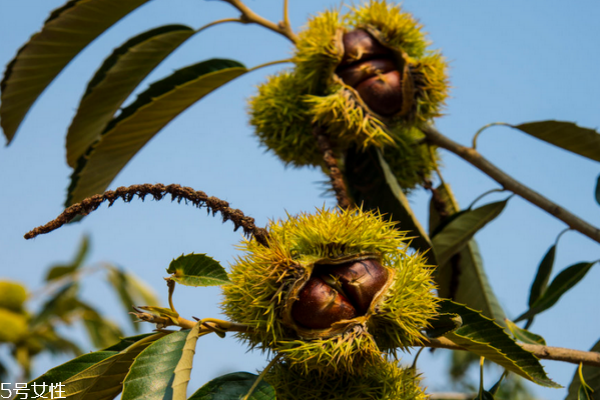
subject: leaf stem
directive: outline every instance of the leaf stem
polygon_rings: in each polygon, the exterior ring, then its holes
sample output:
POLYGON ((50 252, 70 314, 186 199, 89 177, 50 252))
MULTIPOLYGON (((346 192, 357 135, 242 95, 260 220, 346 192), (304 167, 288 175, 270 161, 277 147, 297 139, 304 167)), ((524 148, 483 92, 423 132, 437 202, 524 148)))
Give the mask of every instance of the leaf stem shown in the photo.
POLYGON ((258 65, 249 69, 248 72, 251 72, 257 70, 261 68, 268 67, 268 66, 280 64, 285 63, 290 63, 294 61, 291 59, 284 59, 282 60, 278 60, 265 63, 258 65))
MULTIPOLYGON (((600 367, 600 353, 563 348, 529 344, 516 343, 525 350, 530 352, 540 359, 545 359, 566 362, 576 364, 582 363, 585 365, 600 367)), ((452 342, 450 339, 442 337, 435 339, 427 339, 422 342, 422 347, 441 348, 456 350, 468 350, 452 342)))
POLYGON ((478 138, 483 131, 490 127, 497 126, 504 126, 513 127, 510 124, 502 122, 496 122, 485 125, 477 131, 473 137, 472 142, 472 149, 476 150, 477 140, 478 138))
POLYGON ((221 0, 231 5, 241 12, 240 20, 245 23, 255 23, 284 36, 294 43, 297 41, 297 37, 289 25, 284 22, 276 24, 262 17, 255 13, 240 0, 221 0))
POLYGON ((219 24, 231 22, 236 22, 244 24, 248 22, 240 18, 228 18, 226 19, 216 20, 201 27, 196 30, 196 34, 206 29, 219 24))
POLYGON ((280 352, 279 354, 275 355, 265 368, 259 375, 246 395, 244 396, 242 400, 248 400, 254 391, 258 386, 260 382, 264 379, 264 377, 272 367, 282 355, 280 352))
POLYGON ((528 187, 519 182, 501 170, 486 159, 474 149, 463 146, 443 135, 433 127, 429 125, 423 125, 419 128, 426 136, 428 141, 457 155, 483 172, 500 184, 503 188, 516 194, 562 221, 572 229, 578 231, 596 242, 600 243, 600 230, 528 187))
POLYGON ((503 192, 506 190, 501 188, 500 188, 496 188, 485 192, 479 196, 474 200, 472 202, 467 209, 467 210, 471 210, 476 203, 484 197, 488 195, 489 194, 497 192, 503 192))

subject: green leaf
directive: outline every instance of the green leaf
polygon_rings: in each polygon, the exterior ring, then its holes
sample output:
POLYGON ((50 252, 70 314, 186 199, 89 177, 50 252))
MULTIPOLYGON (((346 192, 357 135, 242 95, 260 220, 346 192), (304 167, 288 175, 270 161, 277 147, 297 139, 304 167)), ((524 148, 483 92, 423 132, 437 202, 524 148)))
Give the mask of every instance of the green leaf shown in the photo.
MULTIPOLYGON (((592 390, 596 398, 600 393, 600 367, 586 365, 578 367, 571 382, 568 389, 568 394, 565 400, 579 400, 578 396, 582 386, 585 383, 588 392, 592 390)), ((600 352, 600 340, 589 350, 593 352, 600 352)))
POLYGON ((173 400, 187 400, 187 389, 190 378, 196 346, 199 335, 199 330, 202 325, 202 321, 198 321, 189 332, 186 338, 186 341, 182 351, 182 355, 174 371, 174 378, 172 386, 173 392, 173 400))
POLYGON ((448 333, 452 332, 459 328, 462 324, 462 318, 457 314, 439 314, 434 318, 429 321, 430 327, 425 330, 426 335, 430 338, 437 338, 443 336, 448 333))
POLYGON ((90 339, 93 345, 98 348, 103 348, 112 345, 117 342, 123 335, 118 326, 113 322, 104 318, 93 308, 85 303, 81 303, 81 307, 84 311, 81 317, 90 339))
POLYGON ((118 48, 106 59, 90 81, 80 103, 76 114, 69 128, 66 141, 67 161, 72 168, 76 167, 77 161, 95 141, 99 139, 102 132, 119 108, 145 77, 163 60, 196 32, 192 28, 182 25, 166 25, 145 32, 130 39, 118 48))
MULTIPOLYGON (((440 297, 449 298, 475 309, 479 310, 486 316, 492 318, 500 325, 504 325, 505 314, 492 289, 485 271, 476 241, 472 238, 459 253, 450 258, 448 262, 439 266, 435 277, 440 297)), ((429 227, 432 232, 444 219, 440 215, 449 215, 445 219, 449 219, 454 215, 459 214, 459 206, 453 195, 450 187, 446 182, 436 188, 438 202, 432 198, 430 205, 430 214, 429 227)))
POLYGON ((84 236, 80 245, 77 253, 74 260, 70 264, 64 265, 58 265, 54 266, 49 270, 47 275, 45 279, 47 283, 48 282, 62 277, 71 274, 81 267, 86 257, 89 252, 89 236, 84 236))
POLYGON ((189 286, 211 286, 227 284, 231 283, 224 268, 214 259, 204 254, 193 254, 183 255, 171 262, 167 272, 173 275, 169 277, 178 283, 189 286))
POLYGON ((108 280, 118 296, 124 309, 130 317, 132 325, 136 332, 139 330, 139 324, 134 322, 138 319, 130 313, 132 306, 141 304, 154 305, 158 305, 159 301, 151 289, 138 280, 138 278, 131 274, 126 272, 120 268, 108 264, 108 280))
POLYGON ((503 210, 507 203, 508 199, 503 201, 487 204, 476 209, 467 211, 455 219, 442 229, 437 235, 432 238, 432 241, 439 264, 443 264, 449 261, 450 257, 457 253, 465 247, 474 234, 499 215, 503 210))
POLYGON ((211 92, 248 71, 243 65, 236 61, 220 59, 213 59, 178 70, 168 77, 154 83, 116 117, 109 122, 98 141, 87 150, 86 154, 78 160, 78 165, 73 174, 68 192, 67 205, 79 202, 92 195, 102 193, 133 156, 166 125, 187 108, 211 92))
MULTIPOLYGON (((188 400, 238 400, 246 395, 258 377, 257 375, 246 372, 236 372, 221 376, 210 381, 203 386, 191 396, 188 400)), ((266 382, 261 380, 251 395, 248 400, 276 400, 274 388, 266 382)))
POLYGON ((521 124, 512 127, 520 130, 539 139, 564 149, 596 161, 600 162, 600 134, 595 130, 587 128, 579 127, 575 123, 563 121, 548 120, 521 124))
POLYGON ((510 320, 506 319, 506 324, 511 333, 515 339, 523 343, 529 344, 540 345, 546 345, 545 339, 541 336, 533 333, 525 329, 519 327, 510 320))
MULTIPOLYGON (((64 397, 71 400, 105 400, 112 399, 120 393, 123 389, 123 381, 134 361, 141 353, 153 343, 168 334, 161 332, 142 339, 128 347, 124 350, 95 364, 64 381, 64 397)), ((55 390, 55 398, 57 398, 55 390)))
POLYGON ((565 293, 579 282, 587 273, 596 262, 582 262, 573 265, 565 269, 558 274, 542 295, 530 308, 530 309, 517 318, 515 322, 521 321, 525 319, 529 319, 553 306, 560 298, 565 293))
POLYGON ((595 191, 595 198, 598 204, 600 204, 600 176, 599 174, 597 181, 595 191))
POLYGON ((76 298, 79 288, 76 282, 70 282, 62 288, 46 301, 39 312, 32 320, 32 326, 34 327, 47 321, 53 317, 60 317, 65 323, 70 323, 71 313, 78 308, 80 304, 76 298))
POLYGON ((548 282, 552 272, 553 266, 555 259, 556 249, 556 245, 552 245, 542 260, 538 268, 536 276, 532 284, 530 291, 530 295, 528 305, 530 307, 537 301, 544 292, 546 290, 548 282))
POLYGON ((30 39, 18 52, 16 56, 8 65, 1 83, 0 118, 4 133, 9 143, 13 139, 20 124, 34 102, 49 84, 78 53, 97 37, 126 15, 149 0, 69 0, 65 5, 53 11, 45 22, 41 31, 33 35, 30 39))
POLYGON ((415 236, 410 243, 411 247, 422 252, 428 251, 429 263, 436 264, 435 255, 431 251, 432 247, 429 237, 412 211, 409 202, 379 150, 371 147, 363 152, 351 147, 347 152, 344 163, 346 168, 344 172, 349 191, 356 204, 362 206, 364 210, 377 210, 398 224, 398 229, 408 232, 409 236, 415 236))
POLYGON ((171 333, 167 336, 158 340, 148 347, 137 356, 130 369, 123 383, 123 393, 121 399, 125 400, 142 399, 146 400, 159 399, 168 399, 172 398, 172 385, 174 377, 174 372, 177 365, 182 356, 182 352, 185 345, 189 330, 184 330, 171 333), (160 364, 160 368, 156 367, 160 364))
MULTIPOLYGON (((120 351, 130 346, 140 340, 156 334, 148 334, 135 337, 123 338, 120 343, 108 349, 82 355, 61 365, 51 369, 44 374, 28 383, 28 388, 33 389, 35 383, 39 395, 40 394, 49 392, 49 385, 67 381, 70 378, 104 361, 111 357, 118 355, 120 351), (46 385, 45 390, 41 389, 44 382, 46 385)), ((15 397, 15 399, 23 400, 27 398, 27 394, 15 397)))
POLYGON ((452 333, 445 336, 458 345, 474 353, 498 364, 510 371, 515 373, 542 386, 558 388, 562 387, 549 379, 539 361, 533 354, 520 347, 503 329, 491 319, 484 316, 480 313, 467 307, 448 300, 441 300, 439 312, 446 313, 454 313, 460 315, 463 321, 463 325, 452 333))

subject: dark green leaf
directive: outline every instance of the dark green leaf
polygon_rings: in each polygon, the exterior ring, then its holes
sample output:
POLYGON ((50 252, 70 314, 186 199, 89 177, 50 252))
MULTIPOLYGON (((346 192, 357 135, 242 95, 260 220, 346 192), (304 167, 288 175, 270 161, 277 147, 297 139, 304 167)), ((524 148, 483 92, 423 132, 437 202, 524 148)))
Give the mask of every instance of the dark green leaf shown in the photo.
POLYGON ((546 345, 546 342, 544 338, 525 329, 519 327, 511 321, 507 319, 506 324, 508 328, 516 340, 520 342, 528 344, 541 345, 546 345))
POLYGON ((508 370, 545 387, 562 387, 547 377, 538 359, 532 354, 521 347, 497 324, 491 319, 484 316, 480 313, 467 307, 448 300, 441 300, 439 312, 446 313, 454 313, 460 315, 463 321, 463 325, 455 331, 445 336, 455 343, 468 350, 500 365, 508 370))
POLYGON ((595 191, 595 198, 598 204, 600 204, 600 176, 599 174, 597 181, 595 191))
POLYGON ((600 135, 596 130, 580 127, 571 122, 548 120, 528 123, 517 125, 513 127, 549 143, 593 160, 600 162, 600 135))
POLYGON ((442 229, 432 240, 435 251, 439 264, 444 264, 455 254, 456 254, 465 247, 474 234, 499 215, 506 205, 508 200, 487 204, 476 209, 467 211, 455 219, 442 229))
MULTIPOLYGON (((580 378, 579 369, 577 369, 568 390, 568 394, 565 400, 578 400, 578 393, 581 386, 582 377, 586 384, 593 392, 595 397, 600 396, 600 367, 589 366, 587 365, 582 367, 581 372, 581 377, 580 378)), ((600 340, 589 350, 591 351, 600 353, 600 340)))
POLYGON ((587 273, 596 262, 582 262, 571 266, 565 269, 558 274, 542 295, 530 308, 530 309, 516 319, 515 322, 521 321, 525 319, 529 319, 553 306, 560 298, 565 293, 579 282, 587 273))
POLYGON ((425 330, 426 335, 430 338, 437 338, 446 334, 452 332, 458 328, 462 325, 462 320, 459 314, 438 314, 435 318, 429 321, 430 327, 425 330))
POLYGON ((118 342, 123 335, 118 326, 113 322, 102 317, 97 311, 87 304, 81 303, 81 308, 84 310, 81 317, 90 339, 94 347, 98 348, 102 348, 110 346, 118 342))
POLYGON ((185 344, 189 330, 184 330, 171 333, 167 336, 158 340, 148 347, 137 356, 130 369, 123 383, 123 389, 122 400, 127 400, 142 399, 147 400, 170 399, 172 396, 172 385, 174 377, 174 371, 182 355, 182 351, 185 344), (156 367, 160 364, 160 368, 156 367))
POLYGON ((71 313, 78 308, 80 303, 76 298, 78 291, 78 285, 74 282, 70 282, 57 292, 49 299, 44 304, 38 314, 32 319, 32 326, 36 326, 47 321, 48 320, 53 317, 59 317, 65 322, 69 323, 70 321, 71 313))
MULTIPOLYGON (((246 372, 237 372, 224 375, 214 379, 207 383, 192 395, 188 400, 238 400, 246 395, 258 377, 259 376, 246 372)), ((248 400, 276 400, 275 392, 272 386, 261 380, 248 400)))
POLYGON ((85 198, 104 191, 115 177, 136 153, 166 125, 187 108, 211 92, 248 71, 243 65, 236 61, 220 59, 213 59, 178 70, 168 77, 154 83, 116 117, 109 122, 98 141, 87 150, 86 154, 78 160, 78 165, 71 178, 67 201, 68 205, 79 202, 85 198))
POLYGON ((64 265, 58 265, 53 267, 49 270, 47 275, 45 279, 47 282, 53 280, 57 279, 74 272, 81 267, 89 251, 89 236, 84 236, 74 260, 70 264, 64 265))
POLYGON ((8 65, 1 83, 0 118, 3 130, 8 142, 12 140, 21 122, 36 99, 48 85, 78 53, 97 37, 126 15, 149 0, 69 0, 65 5, 53 11, 40 32, 33 35, 30 39, 18 52, 16 56, 8 65))
MULTIPOLYGON (((56 384, 60 382, 64 382, 75 375, 111 357, 116 355, 121 351, 138 341, 152 335, 142 335, 135 337, 123 338, 120 343, 108 349, 82 355, 66 363, 51 369, 39 377, 28 383, 28 387, 33 389, 35 383, 39 394, 42 394, 42 383, 46 383, 46 389, 44 393, 48 393, 48 386, 51 384, 56 384)), ((27 396, 25 395, 15 397, 15 399, 24 400, 27 396)))
POLYGON ((68 164, 72 167, 76 167, 77 161, 95 141, 99 139, 102 132, 122 104, 129 96, 143 79, 164 59, 196 32, 192 28, 181 25, 168 25, 152 29, 130 39, 114 51, 103 63, 89 83, 85 93, 82 98, 76 114, 68 130, 66 145, 68 164))
POLYGON ((530 295, 528 305, 530 307, 537 301, 544 292, 546 290, 548 282, 552 272, 553 266, 555 259, 556 249, 556 245, 553 245, 548 251, 545 255, 540 264, 538 268, 536 276, 532 284, 530 291, 530 295))
POLYGON ((478 394, 478 396, 473 400, 494 400, 494 396, 489 392, 484 390, 482 392, 478 394))
POLYGON ((348 183, 350 193, 358 206, 362 205, 364 210, 377 210, 397 223, 400 230, 408 231, 409 236, 414 236, 410 246, 422 252, 428 251, 429 262, 435 265, 435 255, 430 251, 432 247, 429 237, 412 211, 408 201, 397 181, 378 149, 372 148, 362 151, 352 148, 347 151, 345 159, 345 177, 348 183))
MULTIPOLYGON (((449 298, 475 309, 479 310, 486 316, 492 318, 500 325, 504 325, 505 314, 492 289, 484 269, 478 246, 475 240, 471 239, 463 249, 446 263, 439 266, 435 278, 438 285, 438 290, 440 297, 449 298)), ((444 183, 436 189, 436 197, 431 199, 430 208, 430 231, 436 228, 443 219, 441 215, 451 216, 458 212, 459 207, 448 184, 444 183)))
MULTIPOLYGON (((123 381, 134 361, 144 349, 167 334, 162 332, 145 337, 129 346, 124 350, 108 357, 84 370, 74 375, 63 381, 65 398, 72 400, 107 400, 112 399, 122 391, 123 387, 123 381)), ((55 399, 57 394, 55 390, 55 399)))
POLYGON ((193 254, 183 255, 171 262, 167 272, 173 275, 169 277, 178 283, 189 286, 211 286, 227 284, 231 283, 224 268, 214 259, 204 254, 193 254))

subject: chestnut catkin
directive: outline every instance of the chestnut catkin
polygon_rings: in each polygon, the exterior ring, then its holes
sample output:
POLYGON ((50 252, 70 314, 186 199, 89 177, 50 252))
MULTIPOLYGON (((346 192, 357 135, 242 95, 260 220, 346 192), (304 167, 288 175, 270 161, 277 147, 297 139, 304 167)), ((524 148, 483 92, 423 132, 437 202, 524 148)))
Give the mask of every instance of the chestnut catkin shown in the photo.
POLYGON ((357 312, 348 299, 318 277, 311 277, 299 293, 298 300, 292 305, 292 318, 299 324, 312 329, 325 329, 330 328, 333 323, 345 319, 351 319, 357 316, 357 312))
POLYGON ((356 89, 363 100, 372 110, 381 115, 388 116, 394 115, 402 109, 403 94, 400 73, 397 71, 392 71, 387 73, 378 75, 361 82, 356 89))

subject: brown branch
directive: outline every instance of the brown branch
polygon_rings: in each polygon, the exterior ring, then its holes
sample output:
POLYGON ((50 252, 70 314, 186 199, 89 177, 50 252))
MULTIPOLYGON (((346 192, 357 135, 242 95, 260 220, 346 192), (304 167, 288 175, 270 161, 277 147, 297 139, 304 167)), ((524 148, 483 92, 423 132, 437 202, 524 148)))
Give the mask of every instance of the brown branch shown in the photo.
MULTIPOLYGON (((556 347, 518 343, 523 349, 532 353, 538 358, 558 361, 562 361, 575 364, 583 363, 585 365, 600 367, 600 353, 594 352, 576 350, 556 347)), ((422 345, 423 347, 440 348, 455 350, 468 350, 456 344, 449 339, 443 337, 441 338, 426 340, 422 345)))
POLYGON ((313 128, 313 134, 317 141, 317 145, 320 151, 323 155, 323 159, 327 168, 328 168, 332 186, 335 192, 337 201, 340 208, 347 209, 351 207, 352 205, 343 176, 339 168, 337 160, 334 155, 329 139, 322 126, 316 125, 313 128))
MULTIPOLYGON (((256 14, 241 1, 239 0, 221 0, 230 4, 241 12, 241 20, 246 23, 255 23, 275 32, 284 36, 294 43, 296 42, 297 38, 288 21, 284 13, 284 19, 280 24, 276 24, 256 14)), ((284 6, 285 12, 287 14, 287 6, 284 6)))
POLYGON ((36 228, 26 234, 24 239, 32 239, 38 235, 48 233, 59 228, 80 215, 87 215, 97 209, 103 202, 108 201, 110 206, 119 199, 127 203, 137 196, 143 201, 147 195, 151 195, 154 200, 162 200, 166 195, 171 194, 171 200, 179 203, 183 200, 191 203, 198 208, 205 207, 214 215, 218 212, 222 215, 224 221, 233 221, 236 230, 241 227, 247 236, 252 236, 264 246, 268 246, 268 232, 263 228, 256 227, 254 218, 245 216, 241 210, 229 208, 229 203, 214 197, 208 197, 203 191, 197 191, 192 188, 173 184, 166 186, 162 184, 143 184, 126 187, 120 187, 113 191, 108 191, 102 194, 97 194, 69 207, 55 219, 44 225, 36 228))
POLYGON ((421 131, 426 135, 428 141, 457 155, 465 160, 486 174, 500 184, 504 189, 512 192, 549 213, 566 224, 571 228, 587 236, 600 244, 600 229, 597 228, 576 216, 567 210, 509 176, 486 159, 482 155, 472 148, 465 147, 455 142, 443 135, 434 128, 428 125, 421 127, 421 131))

